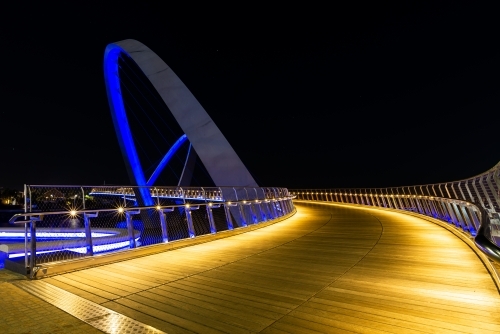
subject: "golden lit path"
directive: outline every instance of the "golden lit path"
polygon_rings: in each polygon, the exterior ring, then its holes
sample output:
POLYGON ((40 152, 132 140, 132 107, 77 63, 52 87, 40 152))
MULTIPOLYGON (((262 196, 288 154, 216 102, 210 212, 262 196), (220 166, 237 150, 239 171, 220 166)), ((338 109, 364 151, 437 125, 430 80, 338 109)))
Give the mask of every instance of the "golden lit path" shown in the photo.
POLYGON ((337 205, 297 203, 298 214, 288 220, 257 230, 218 240, 158 254, 61 275, 42 280, 168 333, 246 333, 251 332, 274 333, 335 333, 352 332, 375 333, 455 333, 500 332, 500 297, 491 277, 478 257, 465 243, 446 230, 426 220, 390 211, 337 205))

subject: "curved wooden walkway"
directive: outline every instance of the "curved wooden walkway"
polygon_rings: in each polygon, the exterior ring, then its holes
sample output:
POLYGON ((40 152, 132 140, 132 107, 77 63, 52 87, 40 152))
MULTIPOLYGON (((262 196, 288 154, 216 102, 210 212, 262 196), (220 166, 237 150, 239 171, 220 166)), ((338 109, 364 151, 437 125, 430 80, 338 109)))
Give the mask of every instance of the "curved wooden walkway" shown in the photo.
POLYGON ((328 204, 299 203, 294 217, 271 226, 223 239, 149 256, 48 278, 44 281, 169 333, 250 333, 341 333, 348 332, 371 333, 463 333, 500 332, 500 296, 489 274, 475 253, 463 242, 445 229, 419 218, 388 211, 328 204))

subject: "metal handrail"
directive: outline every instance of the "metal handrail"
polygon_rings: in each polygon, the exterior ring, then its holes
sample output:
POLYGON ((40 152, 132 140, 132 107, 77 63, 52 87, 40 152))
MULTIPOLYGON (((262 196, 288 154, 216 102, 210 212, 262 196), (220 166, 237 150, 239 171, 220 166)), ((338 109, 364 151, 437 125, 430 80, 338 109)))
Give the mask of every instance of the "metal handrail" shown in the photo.
POLYGON ((487 210, 481 206, 467 201, 452 198, 448 198, 436 196, 416 195, 399 194, 389 193, 388 188, 365 189, 335 190, 332 189, 328 190, 324 189, 290 190, 291 194, 296 196, 300 199, 312 201, 322 201, 342 203, 355 204, 373 207, 384 207, 404 211, 416 212, 439 219, 437 213, 443 213, 449 216, 449 220, 443 220, 449 223, 462 224, 462 229, 467 233, 474 237, 474 242, 478 249, 494 262, 500 263, 500 247, 493 242, 491 231, 491 221, 487 210), (476 209, 469 212, 469 214, 475 214, 479 213, 478 218, 479 227, 476 232, 472 228, 473 223, 477 221, 474 216, 469 217, 466 212, 456 212, 453 207, 448 208, 444 207, 440 208, 429 206, 423 200, 459 205, 460 208, 471 208, 476 209), (405 199, 409 201, 413 200, 419 208, 412 207, 410 208, 401 206, 397 201, 405 199), (363 204, 370 201, 362 201, 371 198, 371 204, 363 204), (461 221, 463 216, 466 221, 461 221), (380 190, 378 193, 374 190, 380 190), (388 201, 390 198, 392 202, 388 201))
MULTIPOLYGON (((142 206, 122 207, 110 209, 80 210, 51 211, 43 212, 33 212, 19 213, 12 216, 9 220, 9 224, 26 224, 31 222, 31 220, 21 221, 17 221, 18 218, 23 217, 43 217, 47 215, 57 215, 63 214, 72 216, 76 216, 82 214, 90 214, 102 212, 114 212, 125 213, 129 211, 133 211, 151 209, 161 210, 180 207, 181 208, 186 208, 209 205, 226 205, 231 206, 239 204, 248 204, 264 202, 270 202, 267 200, 242 200, 238 201, 234 201, 218 202, 214 203, 210 202, 191 204, 167 205, 163 206, 159 205, 153 206, 142 206)), ((278 198, 274 198, 271 200, 280 201, 287 199, 293 199, 295 196, 285 196, 278 198)))
MULTIPOLYGON (((99 209, 66 210, 35 212, 26 212, 13 215, 9 220, 9 224, 14 225, 24 224, 24 250, 25 266, 29 271, 29 277, 34 278, 40 268, 37 264, 37 237, 36 228, 37 222, 43 221, 45 216, 66 215, 72 217, 83 216, 85 227, 85 237, 86 251, 87 255, 94 256, 90 218, 94 218, 98 217, 100 213, 109 212, 116 212, 121 215, 125 216, 128 233, 128 237, 130 248, 135 248, 137 236, 131 216, 139 214, 143 210, 155 210, 159 212, 160 222, 163 238, 163 242, 168 242, 167 225, 165 213, 174 211, 177 208, 183 208, 186 213, 186 217, 189 238, 196 237, 191 211, 196 210, 203 206, 207 208, 207 217, 210 228, 210 233, 216 233, 216 231, 212 209, 224 207, 228 229, 233 229, 233 225, 230 218, 231 214, 228 208, 238 206, 243 219, 242 207, 251 204, 255 204, 275 202, 281 202, 280 207, 286 211, 278 215, 274 206, 271 206, 274 213, 268 218, 272 220, 280 218, 283 214, 287 214, 293 212, 292 196, 286 191, 281 197, 256 199, 253 200, 243 199, 235 201, 223 201, 213 200, 204 196, 204 202, 200 203, 187 203, 179 204, 144 206, 129 206, 99 209), (28 245, 28 233, 30 241, 28 245)), ((251 207, 250 210, 257 220, 253 223, 267 221, 264 215, 261 207, 259 205, 261 217, 259 219, 251 207)), ((196 188, 196 190, 202 190, 205 196, 204 188, 196 188)), ((245 221, 240 227, 248 226, 245 221)))
POLYGON ((500 247, 493 243, 491 234, 490 221, 488 214, 485 209, 479 206, 476 206, 481 213, 481 224, 476 236, 474 240, 475 245, 486 255, 495 262, 500 263, 500 247))

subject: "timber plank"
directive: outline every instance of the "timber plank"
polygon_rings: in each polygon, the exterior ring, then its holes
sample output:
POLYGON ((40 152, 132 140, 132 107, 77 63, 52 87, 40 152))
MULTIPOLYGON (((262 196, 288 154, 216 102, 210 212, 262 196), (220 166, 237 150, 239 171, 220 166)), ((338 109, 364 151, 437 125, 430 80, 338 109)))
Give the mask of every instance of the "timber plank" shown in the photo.
POLYGON ((429 313, 435 315, 443 315, 450 318, 458 317, 465 323, 469 323, 476 321, 483 323, 494 323, 490 317, 474 314, 470 314, 464 311, 462 308, 458 307, 452 310, 443 308, 442 305, 437 306, 432 304, 420 305, 413 303, 413 301, 408 299, 404 300, 393 301, 381 298, 377 296, 370 296, 370 297, 351 294, 340 293, 338 292, 333 296, 327 299, 331 300, 342 301, 352 303, 350 304, 365 305, 371 305, 378 308, 382 308, 386 306, 394 308, 398 308, 406 312, 406 311, 414 313, 415 312, 429 313))
POLYGON ((170 297, 171 294, 161 294, 154 291, 146 291, 139 294, 138 295, 151 300, 157 301, 163 304, 171 306, 175 308, 184 310, 190 313, 194 313, 198 314, 202 317, 207 317, 214 320, 236 326, 249 329, 253 331, 258 331, 272 323, 274 321, 268 318, 260 317, 249 312, 240 313, 234 311, 233 304, 227 305, 227 304, 223 307, 217 307, 216 305, 204 302, 197 301, 193 303, 193 300, 188 298, 179 298, 182 300, 170 297))
POLYGON ((185 329, 163 320, 137 310, 126 306, 115 301, 110 301, 103 304, 102 305, 114 311, 129 317, 140 322, 145 323, 153 327, 168 333, 177 334, 191 334, 196 332, 190 331, 185 329))
POLYGON ((222 317, 214 312, 205 312, 200 308, 191 308, 188 310, 179 307, 180 303, 176 306, 169 305, 156 300, 139 295, 131 295, 125 299, 128 299, 140 303, 148 307, 177 317, 184 320, 184 325, 191 330, 201 326, 209 328, 213 331, 217 331, 229 333, 250 333, 251 331, 229 322, 233 320, 226 317, 222 317))
MULTIPOLYGON (((426 302, 445 306, 462 305, 467 307, 467 309, 475 309, 481 312, 489 310, 499 307, 495 302, 487 298, 485 298, 481 303, 474 300, 460 298, 460 296, 447 296, 439 295, 435 293, 431 294, 410 289, 395 287, 389 287, 385 286, 381 287, 376 284, 372 284, 372 286, 364 284, 358 284, 356 285, 351 282, 345 284, 342 282, 337 282, 332 286, 326 288, 321 294, 326 294, 332 290, 339 289, 352 290, 358 292, 365 292, 384 297, 393 297, 415 301, 426 302)), ((320 297, 320 293, 315 296, 320 297)))
POLYGON ((327 304, 313 302, 309 302, 299 308, 303 312, 308 312, 326 317, 330 317, 330 313, 337 315, 343 315, 355 319, 354 321, 367 322, 373 326, 377 326, 380 324, 393 326, 392 332, 401 333, 401 332, 408 333, 420 332, 431 333, 436 332, 436 329, 431 326, 421 323, 413 322, 369 313, 327 304))
POLYGON ((64 290, 91 301, 98 304, 101 304, 108 301, 108 299, 102 297, 87 291, 83 290, 71 285, 53 278, 45 278, 44 281, 64 290))
MULTIPOLYGON (((396 307, 390 307, 385 305, 382 307, 367 303, 350 303, 347 301, 338 301, 331 299, 327 299, 315 298, 314 301, 340 307, 347 309, 381 316, 391 318, 428 325, 437 329, 441 332, 449 331, 450 333, 463 332, 468 333, 476 331, 478 330, 473 327, 455 323, 448 322, 448 319, 437 320, 436 317, 428 314, 424 314, 420 312, 404 312, 400 309, 396 307)), ((475 324, 469 324, 473 326, 475 324)))
MULTIPOLYGON (((85 291, 81 293, 91 293, 105 299, 110 300, 115 299, 120 297, 120 296, 100 289, 95 287, 80 283, 80 282, 76 281, 64 276, 56 276, 52 278, 54 279, 67 284, 74 287, 75 288, 83 291, 85 291)), ((81 295, 81 294, 74 292, 73 293, 77 295, 81 295)))
POLYGON ((144 285, 142 288, 130 286, 130 284, 125 280, 121 281, 110 279, 110 277, 106 275, 101 274, 92 270, 82 272, 76 272, 72 273, 72 275, 94 282, 98 284, 102 284, 110 287, 119 289, 124 291, 127 293, 134 293, 144 290, 144 285))
POLYGON ((438 303, 438 300, 427 298, 423 299, 409 298, 407 294, 391 295, 392 296, 380 294, 378 290, 371 290, 371 292, 356 290, 350 290, 330 287, 326 290, 333 292, 342 294, 343 293, 356 297, 356 296, 365 297, 369 299, 377 299, 386 302, 394 302, 396 306, 400 303, 405 303, 422 307, 427 308, 427 307, 434 308, 456 312, 470 314, 481 320, 481 316, 488 319, 493 319, 496 315, 500 321, 500 315, 497 313, 491 312, 491 308, 485 307, 478 309, 476 308, 466 307, 461 303, 453 305, 438 303))
POLYGON ((500 326, 491 324, 488 320, 488 322, 479 321, 475 322, 474 320, 479 320, 474 317, 467 319, 465 315, 462 312, 458 313, 446 310, 427 307, 429 308, 417 308, 408 303, 404 303, 393 304, 385 302, 380 304, 377 299, 359 299, 353 298, 343 295, 329 295, 328 300, 339 302, 345 304, 355 305, 397 313, 401 313, 407 315, 411 315, 423 318, 439 321, 451 323, 462 326, 474 326, 486 330, 499 330, 500 326))
POLYGON ((291 333, 272 327, 266 327, 266 328, 259 332, 259 333, 266 334, 286 334, 291 333))
MULTIPOLYGON (((347 329, 335 326, 326 325, 313 321, 306 319, 301 318, 288 315, 285 315, 279 322, 275 324, 275 326, 279 324, 286 324, 290 326, 295 326, 299 327, 293 332, 297 333, 301 333, 304 331, 305 334, 305 329, 311 330, 311 329, 317 332, 322 333, 346 333, 344 332, 352 333, 356 332, 347 329)), ((343 327, 341 323, 335 323, 337 324, 343 327)))
MULTIPOLYGON (((328 314, 316 311, 317 312, 305 312, 302 307, 297 310, 290 312, 289 316, 299 319, 306 320, 321 326, 320 328, 337 328, 358 333, 367 333, 384 334, 388 332, 397 333, 396 328, 384 324, 369 322, 371 321, 364 321, 361 319, 354 319, 350 317, 335 315, 337 314, 328 314)), ((398 328, 399 332, 401 332, 401 328, 398 328)))
POLYGON ((115 300, 115 302, 138 312, 140 312, 169 323, 192 332, 199 333, 224 333, 219 330, 217 330, 199 323, 191 321, 164 311, 130 299, 128 298, 122 298, 115 300))
POLYGON ((50 278, 47 282, 98 302, 133 318, 168 332, 229 333, 261 332, 266 333, 339 333, 366 332, 413 333, 500 332, 500 296, 483 264, 467 245, 447 230, 426 220, 398 213, 370 208, 356 208, 336 204, 298 204, 299 213, 290 219, 250 232, 214 241, 50 278))
POLYGON ((128 282, 128 284, 133 284, 133 286, 142 288, 142 289, 146 288, 150 288, 154 287, 158 285, 157 283, 153 283, 149 281, 142 279, 131 276, 133 275, 128 274, 124 274, 123 271, 119 272, 114 272, 111 268, 107 268, 105 269, 101 267, 94 268, 94 271, 106 275, 111 279, 120 281, 123 280, 128 282))
POLYGON ((125 296, 131 293, 127 291, 122 287, 118 288, 108 285, 108 281, 100 280, 92 280, 88 278, 82 277, 81 272, 78 276, 76 273, 71 273, 67 274, 60 275, 74 282, 78 282, 82 284, 87 286, 96 288, 109 293, 120 296, 125 296))
POLYGON ((277 295, 266 293, 254 293, 256 292, 249 289, 243 290, 241 289, 232 289, 230 290, 223 287, 219 288, 211 287, 205 287, 195 286, 186 280, 181 283, 175 284, 173 283, 168 285, 178 288, 182 288, 187 289, 190 291, 202 293, 202 291, 210 291, 214 293, 221 294, 225 294, 237 299, 247 299, 253 301, 264 303, 276 306, 290 309, 295 307, 303 301, 299 299, 294 299, 277 295))
POLYGON ((154 289, 150 291, 156 293, 159 295, 177 300, 181 302, 193 304, 196 303, 208 309, 216 310, 221 313, 229 312, 234 315, 234 309, 242 312, 237 314, 246 318, 255 316, 255 322, 265 324, 269 324, 269 320, 278 320, 283 314, 259 308, 254 306, 250 308, 247 305, 239 303, 237 300, 231 299, 231 303, 229 306, 227 300, 217 298, 213 298, 203 295, 180 289, 165 290, 163 289, 154 289), (227 311, 229 309, 232 311, 227 311))
POLYGON ((228 290, 235 291, 243 292, 248 292, 252 294, 259 293, 270 294, 274 296, 280 296, 290 298, 294 300, 300 301, 305 299, 297 299, 297 294, 289 291, 285 291, 277 290, 267 286, 259 286, 244 284, 228 280, 212 278, 199 275, 197 276, 190 277, 189 281, 215 288, 219 288, 223 287, 228 290))

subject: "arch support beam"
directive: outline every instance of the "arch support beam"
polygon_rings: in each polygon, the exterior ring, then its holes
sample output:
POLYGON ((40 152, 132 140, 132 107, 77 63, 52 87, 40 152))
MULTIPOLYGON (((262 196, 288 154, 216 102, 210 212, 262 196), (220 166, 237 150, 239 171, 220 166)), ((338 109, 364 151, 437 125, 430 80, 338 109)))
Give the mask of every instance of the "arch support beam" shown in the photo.
POLYGON ((143 72, 150 81, 161 97, 186 135, 212 179, 217 186, 233 186, 254 187, 258 185, 219 129, 195 97, 166 63, 162 59, 146 46, 138 41, 129 39, 108 45, 105 52, 104 67, 108 97, 113 116, 116 131, 132 182, 137 185, 147 185, 131 135, 130 129, 121 97, 118 68, 118 57, 123 54, 131 58, 143 72))

